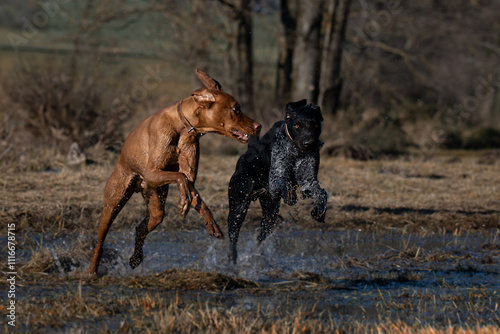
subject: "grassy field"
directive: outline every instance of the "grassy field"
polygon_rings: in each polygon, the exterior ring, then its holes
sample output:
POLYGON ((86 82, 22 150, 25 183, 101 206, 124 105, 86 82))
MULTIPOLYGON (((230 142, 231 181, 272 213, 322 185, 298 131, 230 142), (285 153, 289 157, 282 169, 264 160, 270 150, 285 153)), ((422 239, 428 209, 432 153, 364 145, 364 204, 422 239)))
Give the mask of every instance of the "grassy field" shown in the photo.
MULTIPOLYGON (((78 276, 88 265, 102 203, 103 188, 113 164, 66 167, 63 157, 56 158, 60 168, 37 172, 15 172, 15 166, 7 166, 0 182, 0 211, 2 243, 6 243, 7 224, 15 224, 17 251, 17 329, 28 332, 127 332, 141 331, 194 332, 261 332, 458 333, 499 333, 497 285, 487 286, 453 282, 454 274, 466 279, 477 274, 491 277, 485 282, 494 282, 500 273, 500 164, 479 164, 481 153, 446 152, 425 161, 417 156, 361 162, 342 158, 323 157, 318 178, 329 195, 328 213, 324 224, 315 223, 309 216, 310 202, 301 201, 294 207, 282 206, 281 215, 284 220, 273 237, 278 240, 290 231, 297 231, 295 238, 308 231, 340 233, 369 233, 375 238, 383 238, 390 233, 397 238, 451 238, 457 248, 429 250, 424 247, 406 246, 391 253, 386 249, 366 257, 333 256, 328 270, 339 274, 289 269, 292 273, 261 268, 269 279, 249 279, 238 272, 170 267, 166 262, 163 271, 132 275, 104 275, 94 279, 82 279, 78 276), (432 286, 413 291, 412 286, 424 285, 426 272, 434 270, 434 276, 442 274, 447 278, 435 279, 440 294, 436 295, 432 286), (357 310, 373 308, 369 317, 345 309, 342 300, 352 300, 357 310), (458 245, 470 235, 480 245, 474 249, 458 245), (425 316, 431 308, 443 316, 430 320, 425 316), (259 301, 250 306, 240 301, 248 298, 259 301), (387 289, 387 284, 401 284, 396 290, 387 289), (390 269, 379 272, 381 265, 390 269)), ((227 202, 227 186, 238 156, 202 155, 197 188, 212 209, 219 224, 226 232, 227 202)), ((154 233, 165 236, 200 230, 209 238, 196 212, 190 212, 184 221, 176 212, 177 191, 172 187, 164 222, 154 233)), ((110 234, 131 233, 144 214, 142 197, 135 195, 112 226, 110 234)), ((253 233, 260 221, 260 209, 252 204, 243 231, 253 233)), ((118 250, 109 246, 104 257, 119 262, 118 250)), ((338 247, 336 240, 323 240, 325 249, 338 247)), ((0 308, 4 320, 8 311, 4 302, 0 308)), ((360 247, 347 241, 343 248, 360 247)), ((7 263, 2 261, 2 271, 8 272, 7 263)), ((7 282, 2 279, 3 290, 8 288, 7 282)), ((279 253, 285 262, 288 255, 279 253)), ((228 241, 213 241, 224 245, 228 241)))
MULTIPOLYGON (((500 151, 444 151, 426 155, 418 153, 361 162, 323 154, 318 178, 329 196, 326 223, 318 224, 310 218, 311 201, 300 201, 293 208, 283 204, 280 213, 283 219, 260 253, 254 249, 261 214, 256 202, 251 206, 241 234, 240 248, 245 256, 236 269, 226 264, 227 240, 211 239, 194 209, 183 220, 176 212, 178 189, 171 187, 164 222, 146 239, 144 263, 133 272, 128 266, 135 228, 146 212, 141 195, 134 195, 113 224, 106 242, 100 276, 92 279, 79 275, 87 269, 97 234, 97 224, 102 208, 104 187, 118 156, 100 143, 84 148, 89 164, 69 167, 65 155, 71 141, 55 146, 30 132, 30 117, 2 91, 11 86, 24 90, 31 80, 16 80, 16 74, 23 66, 41 70, 53 68, 56 75, 67 73, 82 4, 68 5, 68 14, 55 16, 48 27, 29 39, 22 52, 15 53, 6 37, 9 32, 22 33, 19 29, 0 27, 0 74, 5 81, 0 90, 0 220, 1 272, 8 278, 7 252, 9 227, 15 226, 15 299, 6 296, 11 287, 6 279, 0 280, 0 316, 7 320, 9 300, 16 300, 16 327, 0 322, 0 332, 53 333, 132 333, 137 332, 276 333, 500 333, 500 292, 500 151)), ((126 135, 141 120, 163 105, 169 105, 199 87, 189 55, 174 37, 177 31, 169 25, 155 26, 164 18, 156 15, 142 17, 128 29, 117 29, 124 22, 116 21, 82 43, 78 75, 97 83, 107 99, 123 99, 144 87, 149 68, 160 69, 161 82, 134 103, 129 118, 116 133, 126 135)), ((238 157, 245 147, 211 134, 203 138, 197 187, 222 229, 227 233, 227 187, 238 157)), ((282 106, 273 105, 278 36, 272 33, 277 18, 261 17, 255 29, 255 67, 256 103, 270 119, 260 120, 268 128, 275 119, 282 118, 282 106)), ((207 71, 219 80, 227 92, 235 93, 224 70, 225 44, 215 44, 207 71)), ((322 138, 326 147, 341 138, 346 140, 344 125, 325 115, 322 138)), ((379 132, 365 134, 371 142, 398 139, 403 133, 383 126, 379 132)), ((43 86, 41 98, 32 102, 36 113, 49 88, 43 86)), ((350 126, 363 129, 363 120, 355 119, 350 126)), ((418 122, 415 132, 428 139, 418 122)), ((69 97, 82 93, 75 87, 69 97)), ((103 113, 109 106, 103 101, 103 113)))
MULTIPOLYGON (((305 208, 309 203, 303 200, 293 207, 282 206, 282 216, 287 220, 293 220, 312 228, 352 228, 375 229, 403 228, 413 232, 447 232, 458 233, 472 229, 495 229, 499 227, 498 222, 500 199, 500 169, 498 164, 478 164, 479 153, 459 152, 443 154, 427 161, 414 157, 385 160, 358 161, 339 158, 323 157, 318 178, 329 195, 328 215, 324 225, 312 223, 305 208)), ((1 217, 5 223, 16 223, 18 229, 29 229, 34 232, 53 232, 56 227, 63 231, 74 231, 94 228, 100 213, 104 185, 114 166, 93 164, 74 168, 65 166, 64 156, 57 157, 51 162, 61 167, 40 172, 9 172, 9 166, 0 181, 1 217)), ((223 223, 227 215, 227 187, 238 157, 206 155, 202 153, 197 186, 204 199, 213 209, 217 220, 223 223)), ((172 187, 163 228, 169 229, 184 226, 189 229, 198 226, 200 219, 196 212, 190 212, 184 222, 176 213, 176 188, 172 187)), ((115 223, 114 228, 129 227, 143 215, 143 202, 141 196, 135 195, 124 209, 115 223)), ((250 208, 247 225, 254 225, 260 222, 256 205, 250 208)))

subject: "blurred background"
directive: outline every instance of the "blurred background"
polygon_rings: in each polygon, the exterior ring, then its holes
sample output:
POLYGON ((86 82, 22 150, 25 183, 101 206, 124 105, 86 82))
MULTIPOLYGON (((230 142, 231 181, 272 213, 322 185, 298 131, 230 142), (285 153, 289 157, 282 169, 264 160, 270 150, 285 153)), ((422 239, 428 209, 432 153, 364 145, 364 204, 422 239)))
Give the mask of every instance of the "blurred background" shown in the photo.
MULTIPOLYGON (((366 159, 417 152, 427 157, 446 149, 472 150, 500 147, 500 0, 423 0, 419 1, 379 0, 114 0, 106 1, 84 0, 0 0, 0 166, 7 169, 44 170, 57 169, 66 164, 105 163, 115 159, 127 134, 143 119, 160 108, 174 103, 201 86, 193 71, 198 67, 219 81, 224 89, 239 101, 245 113, 264 124, 264 131, 283 116, 283 108, 287 102, 305 98, 321 106, 325 117, 323 131, 324 153, 366 159)), ((213 134, 202 139, 202 151, 218 154, 238 154, 245 146, 213 134)))

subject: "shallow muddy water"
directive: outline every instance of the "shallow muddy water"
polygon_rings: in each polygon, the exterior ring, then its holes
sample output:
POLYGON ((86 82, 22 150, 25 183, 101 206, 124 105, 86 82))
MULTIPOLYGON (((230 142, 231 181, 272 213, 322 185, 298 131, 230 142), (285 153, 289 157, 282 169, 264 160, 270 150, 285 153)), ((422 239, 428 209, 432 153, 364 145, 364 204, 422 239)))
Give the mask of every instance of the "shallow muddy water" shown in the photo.
MULTIPOLYGON (((498 273, 498 246, 500 242, 500 236, 481 233, 471 233, 459 235, 447 234, 429 234, 424 236, 400 232, 396 230, 384 232, 340 231, 319 231, 281 228, 260 245, 256 241, 257 231, 251 232, 247 231, 240 233, 238 263, 235 267, 229 264, 227 259, 228 241, 211 238, 204 230, 152 233, 147 237, 144 247, 144 262, 134 271, 128 265, 128 259, 133 252, 134 236, 132 232, 118 232, 110 233, 106 241, 106 246, 115 256, 107 257, 100 270, 112 276, 138 275, 153 272, 159 272, 173 267, 183 269, 194 269, 234 274, 258 281, 273 281, 276 275, 286 277, 297 271, 313 272, 332 280, 345 278, 347 274, 368 272, 381 274, 396 270, 416 270, 449 273, 453 272, 452 279, 463 284, 474 281, 484 270, 493 277, 498 273), (468 278, 466 283, 461 275, 468 278), (428 258, 437 260, 429 262, 428 258), (493 247, 493 252, 487 251, 493 247)), ((493 280, 489 283, 487 278, 482 284, 500 284, 493 280)))
MULTIPOLYGON (((111 232, 105 243, 115 256, 109 256, 100 269, 111 276, 133 276, 163 271, 172 268, 212 271, 248 278, 259 283, 277 286, 296 280, 311 282, 311 288, 292 296, 308 304, 318 304, 319 308, 339 310, 343 313, 359 313, 366 317, 378 315, 373 309, 390 301, 396 303, 411 299, 425 298, 433 300, 434 308, 428 311, 420 310, 422 318, 434 318, 436 309, 445 308, 447 299, 458 313, 465 312, 458 304, 468 304, 469 311, 486 321, 495 319, 487 310, 497 310, 500 296, 499 236, 480 233, 414 235, 394 230, 385 232, 337 231, 325 231, 305 230, 281 227, 260 245, 256 241, 257 231, 243 231, 240 236, 238 265, 232 266, 227 261, 228 241, 211 238, 204 230, 184 231, 170 233, 162 231, 148 235, 144 248, 144 261, 135 271, 129 267, 128 260, 133 251, 134 235, 130 232, 111 232), (313 286, 318 280, 329 281, 332 287, 324 291, 314 291, 313 286), (477 302, 483 305, 484 314, 480 312, 477 302), (471 294, 481 294, 482 298, 476 297, 469 298, 471 294)), ((253 304, 276 306, 287 302, 278 294, 259 296, 245 295, 235 291, 232 297, 226 293, 221 299, 230 304, 249 307, 253 304)), ((441 316, 455 318, 450 309, 441 316)))
MULTIPOLYGON (((160 273, 171 268, 217 272, 236 277, 244 277, 257 283, 262 290, 237 289, 223 292, 178 291, 149 288, 145 290, 111 285, 100 288, 89 284, 83 285, 83 294, 103 294, 138 295, 145 292, 160 291, 163 297, 174 300, 179 298, 184 304, 205 302, 227 308, 233 307, 244 310, 261 309, 295 309, 299 307, 312 310, 320 317, 326 313, 336 319, 351 319, 377 321, 382 319, 401 320, 411 323, 428 323, 437 326, 472 324, 500 324, 499 312, 500 296, 500 237, 495 234, 477 233, 416 235, 396 230, 372 232, 347 230, 327 231, 292 228, 283 224, 261 246, 256 243, 257 231, 243 231, 240 235, 238 265, 232 266, 227 261, 228 241, 211 238, 205 230, 180 231, 170 232, 164 230, 148 234, 144 248, 144 261, 135 271, 129 267, 128 261, 133 252, 134 234, 130 231, 111 231, 108 236, 100 274, 117 278, 160 273)), ((59 295, 66 287, 35 284, 24 288, 22 295, 47 294, 59 295)), ((61 251, 75 241, 68 237, 44 241, 45 245, 61 251)), ((118 315, 99 320, 111 329, 117 329, 122 318, 118 315)), ((64 264, 56 263, 62 276, 70 274, 64 264)))

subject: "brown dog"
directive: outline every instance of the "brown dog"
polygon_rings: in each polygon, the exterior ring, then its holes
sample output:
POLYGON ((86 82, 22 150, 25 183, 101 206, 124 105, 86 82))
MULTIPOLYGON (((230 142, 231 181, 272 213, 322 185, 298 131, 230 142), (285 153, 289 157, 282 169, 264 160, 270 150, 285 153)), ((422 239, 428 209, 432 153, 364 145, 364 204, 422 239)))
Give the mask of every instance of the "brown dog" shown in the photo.
POLYGON ((143 245, 146 235, 157 227, 163 220, 165 202, 167 197, 169 184, 176 183, 180 192, 178 207, 180 214, 185 217, 191 205, 202 216, 210 234, 218 238, 223 238, 223 234, 214 219, 211 211, 203 201, 194 186, 196 178, 199 159, 199 138, 210 131, 233 138, 243 143, 247 143, 250 135, 254 136, 259 133, 261 125, 243 114, 237 101, 230 95, 224 92, 219 83, 200 70, 196 70, 196 74, 206 87, 193 92, 191 96, 180 101, 176 104, 160 110, 139 124, 130 134, 124 144, 116 166, 105 187, 105 202, 98 229, 98 239, 87 274, 95 276, 101 258, 105 237, 113 221, 134 192, 141 192, 148 209, 148 215, 136 228, 135 251, 129 262, 133 269, 143 261, 143 245))

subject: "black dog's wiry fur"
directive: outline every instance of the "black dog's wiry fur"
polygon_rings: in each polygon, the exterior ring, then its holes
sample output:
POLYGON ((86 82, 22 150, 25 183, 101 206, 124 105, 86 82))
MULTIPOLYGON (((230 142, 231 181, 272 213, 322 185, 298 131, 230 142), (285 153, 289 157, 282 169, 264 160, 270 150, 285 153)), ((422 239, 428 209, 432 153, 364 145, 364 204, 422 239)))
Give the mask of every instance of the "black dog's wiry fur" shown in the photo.
POLYGON ((312 104, 306 105, 307 101, 304 100, 287 104, 285 120, 275 123, 262 139, 252 139, 247 150, 240 158, 230 182, 228 191, 230 212, 228 218, 228 230, 230 242, 230 260, 235 264, 237 260, 237 250, 236 246, 240 229, 246 215, 250 202, 259 199, 263 214, 260 233, 258 237, 259 242, 263 241, 271 232, 278 217, 281 197, 287 205, 294 205, 297 201, 296 189, 300 192, 304 198, 315 198, 314 205, 310 215, 319 222, 324 222, 326 211, 327 193, 320 187, 317 177, 320 160, 320 149, 322 144, 320 140, 322 115, 319 107, 312 104))

